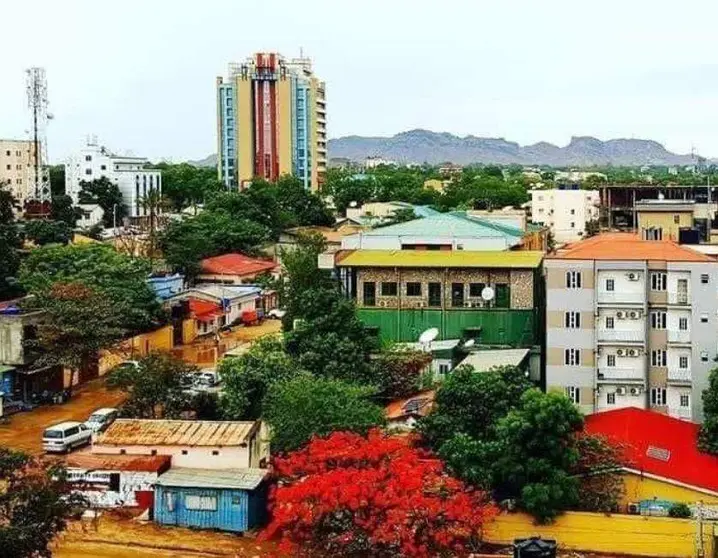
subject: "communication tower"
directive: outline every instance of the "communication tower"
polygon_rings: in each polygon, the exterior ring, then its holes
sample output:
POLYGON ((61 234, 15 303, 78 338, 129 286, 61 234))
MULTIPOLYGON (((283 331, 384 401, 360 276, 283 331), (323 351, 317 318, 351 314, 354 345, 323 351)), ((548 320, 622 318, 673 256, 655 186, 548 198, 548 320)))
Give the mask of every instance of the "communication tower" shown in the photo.
POLYGON ((51 200, 51 191, 48 162, 47 139, 47 125, 52 116, 48 111, 48 95, 46 74, 44 68, 34 67, 27 70, 27 90, 28 106, 31 120, 30 131, 32 146, 30 156, 30 162, 28 186, 28 212, 40 216, 48 214, 51 200))

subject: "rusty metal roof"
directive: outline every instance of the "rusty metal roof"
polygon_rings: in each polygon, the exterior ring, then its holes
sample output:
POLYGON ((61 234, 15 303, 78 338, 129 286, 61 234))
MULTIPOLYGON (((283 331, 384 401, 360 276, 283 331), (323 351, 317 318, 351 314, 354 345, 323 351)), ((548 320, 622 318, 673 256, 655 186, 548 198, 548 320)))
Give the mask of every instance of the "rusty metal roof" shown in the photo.
POLYGON ((98 437, 93 445, 114 445, 195 446, 238 446, 246 444, 251 436, 259 428, 259 422, 221 421, 163 420, 147 419, 118 419, 102 434, 98 437))
POLYGON ((69 455, 65 461, 67 467, 91 470, 116 471, 131 471, 162 472, 170 468, 171 460, 171 456, 106 455, 87 453, 82 452, 69 455))

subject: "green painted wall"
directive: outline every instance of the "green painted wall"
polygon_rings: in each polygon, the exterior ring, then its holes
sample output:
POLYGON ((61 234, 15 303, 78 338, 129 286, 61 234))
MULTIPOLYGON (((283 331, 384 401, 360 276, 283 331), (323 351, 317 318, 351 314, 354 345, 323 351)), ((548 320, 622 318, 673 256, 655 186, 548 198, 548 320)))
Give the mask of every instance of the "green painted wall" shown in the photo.
POLYGON ((499 344, 523 347, 529 347, 541 344, 539 325, 534 309, 528 310, 493 309, 454 309, 450 310, 430 309, 392 309, 360 308, 356 310, 360 319, 368 326, 378 328, 380 336, 384 341, 404 342, 416 342, 420 333, 433 326, 440 330, 440 339, 453 339, 467 336, 466 328, 482 328, 476 342, 483 344, 499 344))

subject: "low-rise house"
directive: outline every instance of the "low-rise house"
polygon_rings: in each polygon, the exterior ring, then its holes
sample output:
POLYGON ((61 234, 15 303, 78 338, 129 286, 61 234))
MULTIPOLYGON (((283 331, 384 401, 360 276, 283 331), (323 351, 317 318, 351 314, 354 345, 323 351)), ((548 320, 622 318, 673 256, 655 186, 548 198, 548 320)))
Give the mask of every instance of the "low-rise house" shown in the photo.
POLYGON ((269 471, 265 469, 234 469, 220 470, 179 468, 172 469, 160 476, 156 483, 156 496, 154 510, 154 518, 157 523, 165 525, 177 525, 205 529, 213 529, 241 533, 260 526, 264 523, 266 516, 267 488, 265 480, 269 471))
POLYGON ((396 348, 400 350, 406 350, 423 351, 431 354, 432 360, 428 368, 435 380, 440 380, 446 377, 449 372, 454 369, 460 359, 460 346, 462 343, 462 339, 448 339, 446 340, 436 340, 428 344, 424 344, 419 342, 403 343, 397 343, 396 348))
POLYGON ((699 428, 698 424, 648 410, 631 407, 597 413, 586 417, 585 431, 590 434, 603 436, 611 443, 620 445, 624 450, 623 476, 625 492, 621 502, 621 511, 632 513, 654 512, 655 502, 684 503, 693 506, 700 501, 713 511, 714 517, 718 511, 718 456, 700 452, 697 447, 699 428))
POLYGON ((277 275, 279 271, 277 263, 273 261, 254 258, 238 253, 230 253, 201 260, 201 271, 196 279, 200 282, 207 283, 218 283, 228 285, 240 285, 253 282, 259 275, 277 275))
POLYGON ((434 390, 428 390, 419 393, 407 398, 394 401, 385 407, 385 414, 387 421, 387 427, 389 430, 402 431, 408 431, 413 429, 419 419, 428 415, 433 407, 435 394, 434 390))
POLYGON ((695 200, 676 200, 656 199, 654 200, 644 200, 636 201, 635 206, 638 231, 642 238, 648 240, 671 240, 676 242, 680 240, 680 229, 692 229, 694 225, 695 200))
POLYGON ((103 433, 98 436, 92 446, 92 454, 121 455, 168 455, 172 457, 172 463, 174 467, 217 469, 228 469, 260 467, 267 463, 269 456, 269 449, 266 437, 261 431, 261 421, 207 421, 144 419, 118 419, 103 433))
POLYGON ((151 277, 146 281, 154 291, 160 300, 164 301, 180 293, 184 290, 184 276, 180 274, 174 274, 170 275, 166 275, 151 277))
POLYGON ((478 372, 488 371, 496 367, 511 366, 528 370, 530 354, 529 349, 519 348, 517 349, 494 349, 478 350, 470 352, 457 366, 471 366, 478 372))
POLYGON ((102 223, 104 215, 103 209, 98 204, 80 204, 76 207, 80 210, 78 213, 79 217, 75 225, 80 228, 87 229, 102 223))
POLYGON ((83 452, 69 455, 66 460, 68 479, 74 490, 84 496, 92 507, 108 508, 119 507, 138 507, 144 509, 152 509, 154 500, 154 484, 160 475, 170 469, 171 457, 162 455, 146 456, 118 455, 101 455, 83 452))

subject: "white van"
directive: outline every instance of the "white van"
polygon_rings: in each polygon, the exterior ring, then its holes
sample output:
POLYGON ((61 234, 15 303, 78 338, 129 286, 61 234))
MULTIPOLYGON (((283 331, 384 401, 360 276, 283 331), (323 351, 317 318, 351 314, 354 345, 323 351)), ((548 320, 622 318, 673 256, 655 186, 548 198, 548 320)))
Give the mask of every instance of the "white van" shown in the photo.
POLYGON ((96 433, 103 432, 114 422, 118 415, 118 410, 114 408, 102 408, 94 411, 85 423, 85 424, 91 431, 96 433))
POLYGON ((83 423, 75 421, 68 421, 50 427, 45 430, 43 434, 43 449, 47 452, 66 452, 74 448, 86 445, 90 443, 92 435, 92 431, 83 423))

